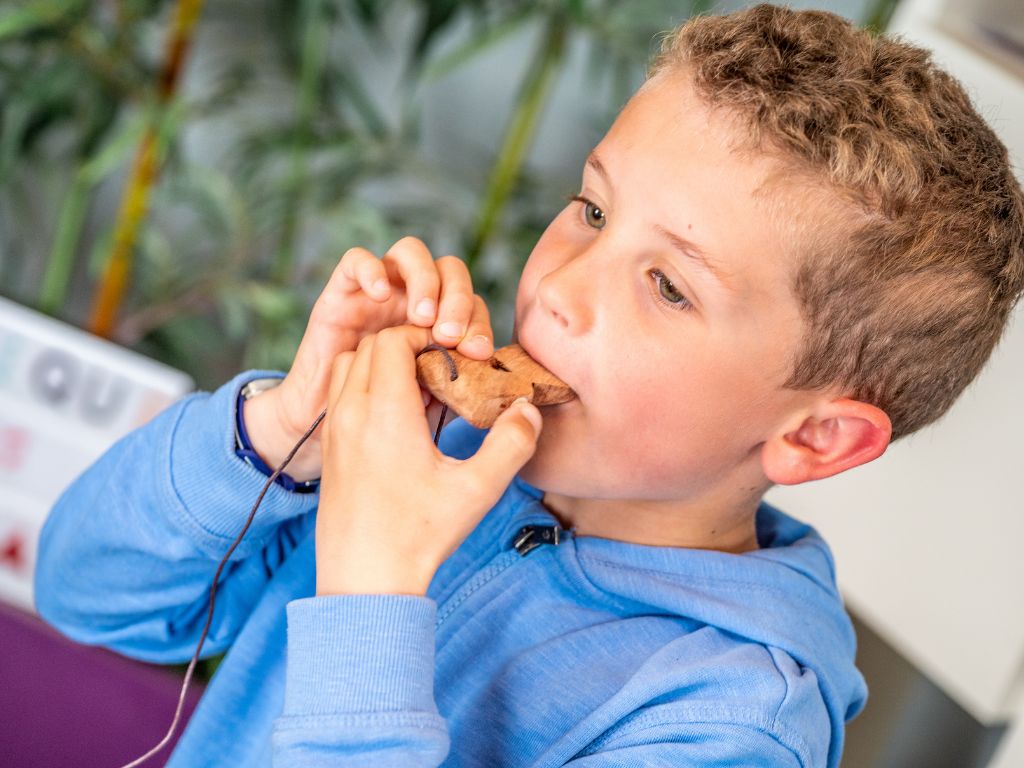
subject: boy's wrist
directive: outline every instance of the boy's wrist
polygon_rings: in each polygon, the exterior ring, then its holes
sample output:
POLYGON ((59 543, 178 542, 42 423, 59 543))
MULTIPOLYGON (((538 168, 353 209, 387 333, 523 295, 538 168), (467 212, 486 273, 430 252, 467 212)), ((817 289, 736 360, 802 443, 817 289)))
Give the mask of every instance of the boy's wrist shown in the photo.
POLYGON ((337 595, 376 594, 398 594, 412 596, 425 596, 437 568, 416 562, 414 558, 397 558, 395 552, 386 546, 376 550, 371 547, 359 547, 358 551, 346 553, 336 542, 324 543, 318 541, 318 564, 316 576, 316 593, 318 597, 337 595))
MULTIPOLYGON (((272 470, 277 468, 284 460, 304 433, 296 434, 284 425, 281 419, 278 400, 279 394, 276 389, 269 389, 253 396, 245 401, 243 414, 244 424, 251 447, 272 470)), ((319 439, 315 436, 310 436, 288 464, 285 471, 295 482, 305 482, 320 478, 322 464, 319 439)))

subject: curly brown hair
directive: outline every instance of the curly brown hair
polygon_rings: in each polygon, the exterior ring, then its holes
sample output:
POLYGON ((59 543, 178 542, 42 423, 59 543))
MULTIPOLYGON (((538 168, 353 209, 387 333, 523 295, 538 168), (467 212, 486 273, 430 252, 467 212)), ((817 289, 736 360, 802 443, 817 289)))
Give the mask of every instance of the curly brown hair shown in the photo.
POLYGON ((752 148, 779 156, 791 178, 814 179, 816 188, 831 190, 841 212, 837 226, 821 225, 798 245, 791 286, 806 321, 805 337, 794 359, 786 388, 805 390, 840 388, 849 396, 883 409, 892 421, 892 440, 916 431, 943 415, 988 360, 1024 287, 1024 196, 1009 164, 1006 148, 975 110, 960 83, 933 63, 928 52, 891 36, 877 36, 832 13, 759 5, 732 15, 695 17, 667 35, 648 76, 667 70, 688 72, 698 93, 710 106, 731 111, 750 132, 752 148))

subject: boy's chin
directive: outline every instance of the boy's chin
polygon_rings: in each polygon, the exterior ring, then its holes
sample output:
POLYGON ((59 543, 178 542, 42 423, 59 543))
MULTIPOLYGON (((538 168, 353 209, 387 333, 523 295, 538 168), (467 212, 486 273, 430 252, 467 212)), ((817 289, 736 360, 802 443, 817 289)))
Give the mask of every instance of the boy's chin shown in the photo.
POLYGON ((569 495, 575 495, 566 485, 572 485, 573 470, 572 466, 566 466, 564 448, 561 452, 551 440, 545 441, 543 433, 535 452, 531 458, 520 470, 518 474, 520 478, 533 487, 545 491, 565 493, 569 495))
POLYGON ((585 448, 589 442, 586 419, 580 417, 582 405, 578 398, 566 403, 542 407, 543 425, 534 454, 518 473, 521 479, 538 489, 574 497, 588 497, 594 489, 595 478, 590 466, 581 457, 581 447, 585 448))

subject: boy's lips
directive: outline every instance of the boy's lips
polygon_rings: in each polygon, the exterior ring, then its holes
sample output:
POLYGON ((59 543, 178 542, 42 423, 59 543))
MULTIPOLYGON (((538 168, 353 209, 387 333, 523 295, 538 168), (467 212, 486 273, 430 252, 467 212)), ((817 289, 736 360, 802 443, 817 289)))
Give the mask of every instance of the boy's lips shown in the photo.
MULTIPOLYGON (((527 338, 518 333, 515 340, 531 358, 566 384, 576 393, 576 399, 579 399, 579 392, 575 385, 557 368, 564 366, 554 366, 549 363, 547 356, 539 352, 536 347, 532 346, 527 338)), ((555 406, 546 406, 549 407, 557 407, 555 406)))

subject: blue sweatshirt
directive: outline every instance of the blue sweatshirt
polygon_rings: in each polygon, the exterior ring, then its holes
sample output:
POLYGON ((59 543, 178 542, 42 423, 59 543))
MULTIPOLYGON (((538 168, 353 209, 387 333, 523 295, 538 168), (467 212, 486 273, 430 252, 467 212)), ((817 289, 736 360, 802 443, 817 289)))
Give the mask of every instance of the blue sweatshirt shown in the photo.
MULTIPOLYGON (((228 651, 169 761, 168 766, 387 767, 598 766, 838 766, 845 722, 862 708, 867 690, 854 664, 855 637, 836 588, 831 551, 815 531, 762 502, 756 517, 760 550, 743 554, 641 545, 557 531, 557 521, 540 502, 542 491, 517 479, 457 551, 439 569, 426 596, 376 595, 315 596, 314 529, 317 494, 297 494, 272 484, 250 529, 223 573, 204 656, 228 651), (513 544, 529 526, 539 526, 528 543, 513 544)), ((35 590, 39 614, 69 637, 154 663, 189 661, 206 618, 209 580, 267 479, 234 454, 236 395, 245 381, 273 373, 248 370, 212 393, 194 392, 115 444, 61 496, 44 526, 39 543, 35 590)), ((442 433, 442 450, 456 457, 470 456, 484 433, 458 420, 442 433)))

